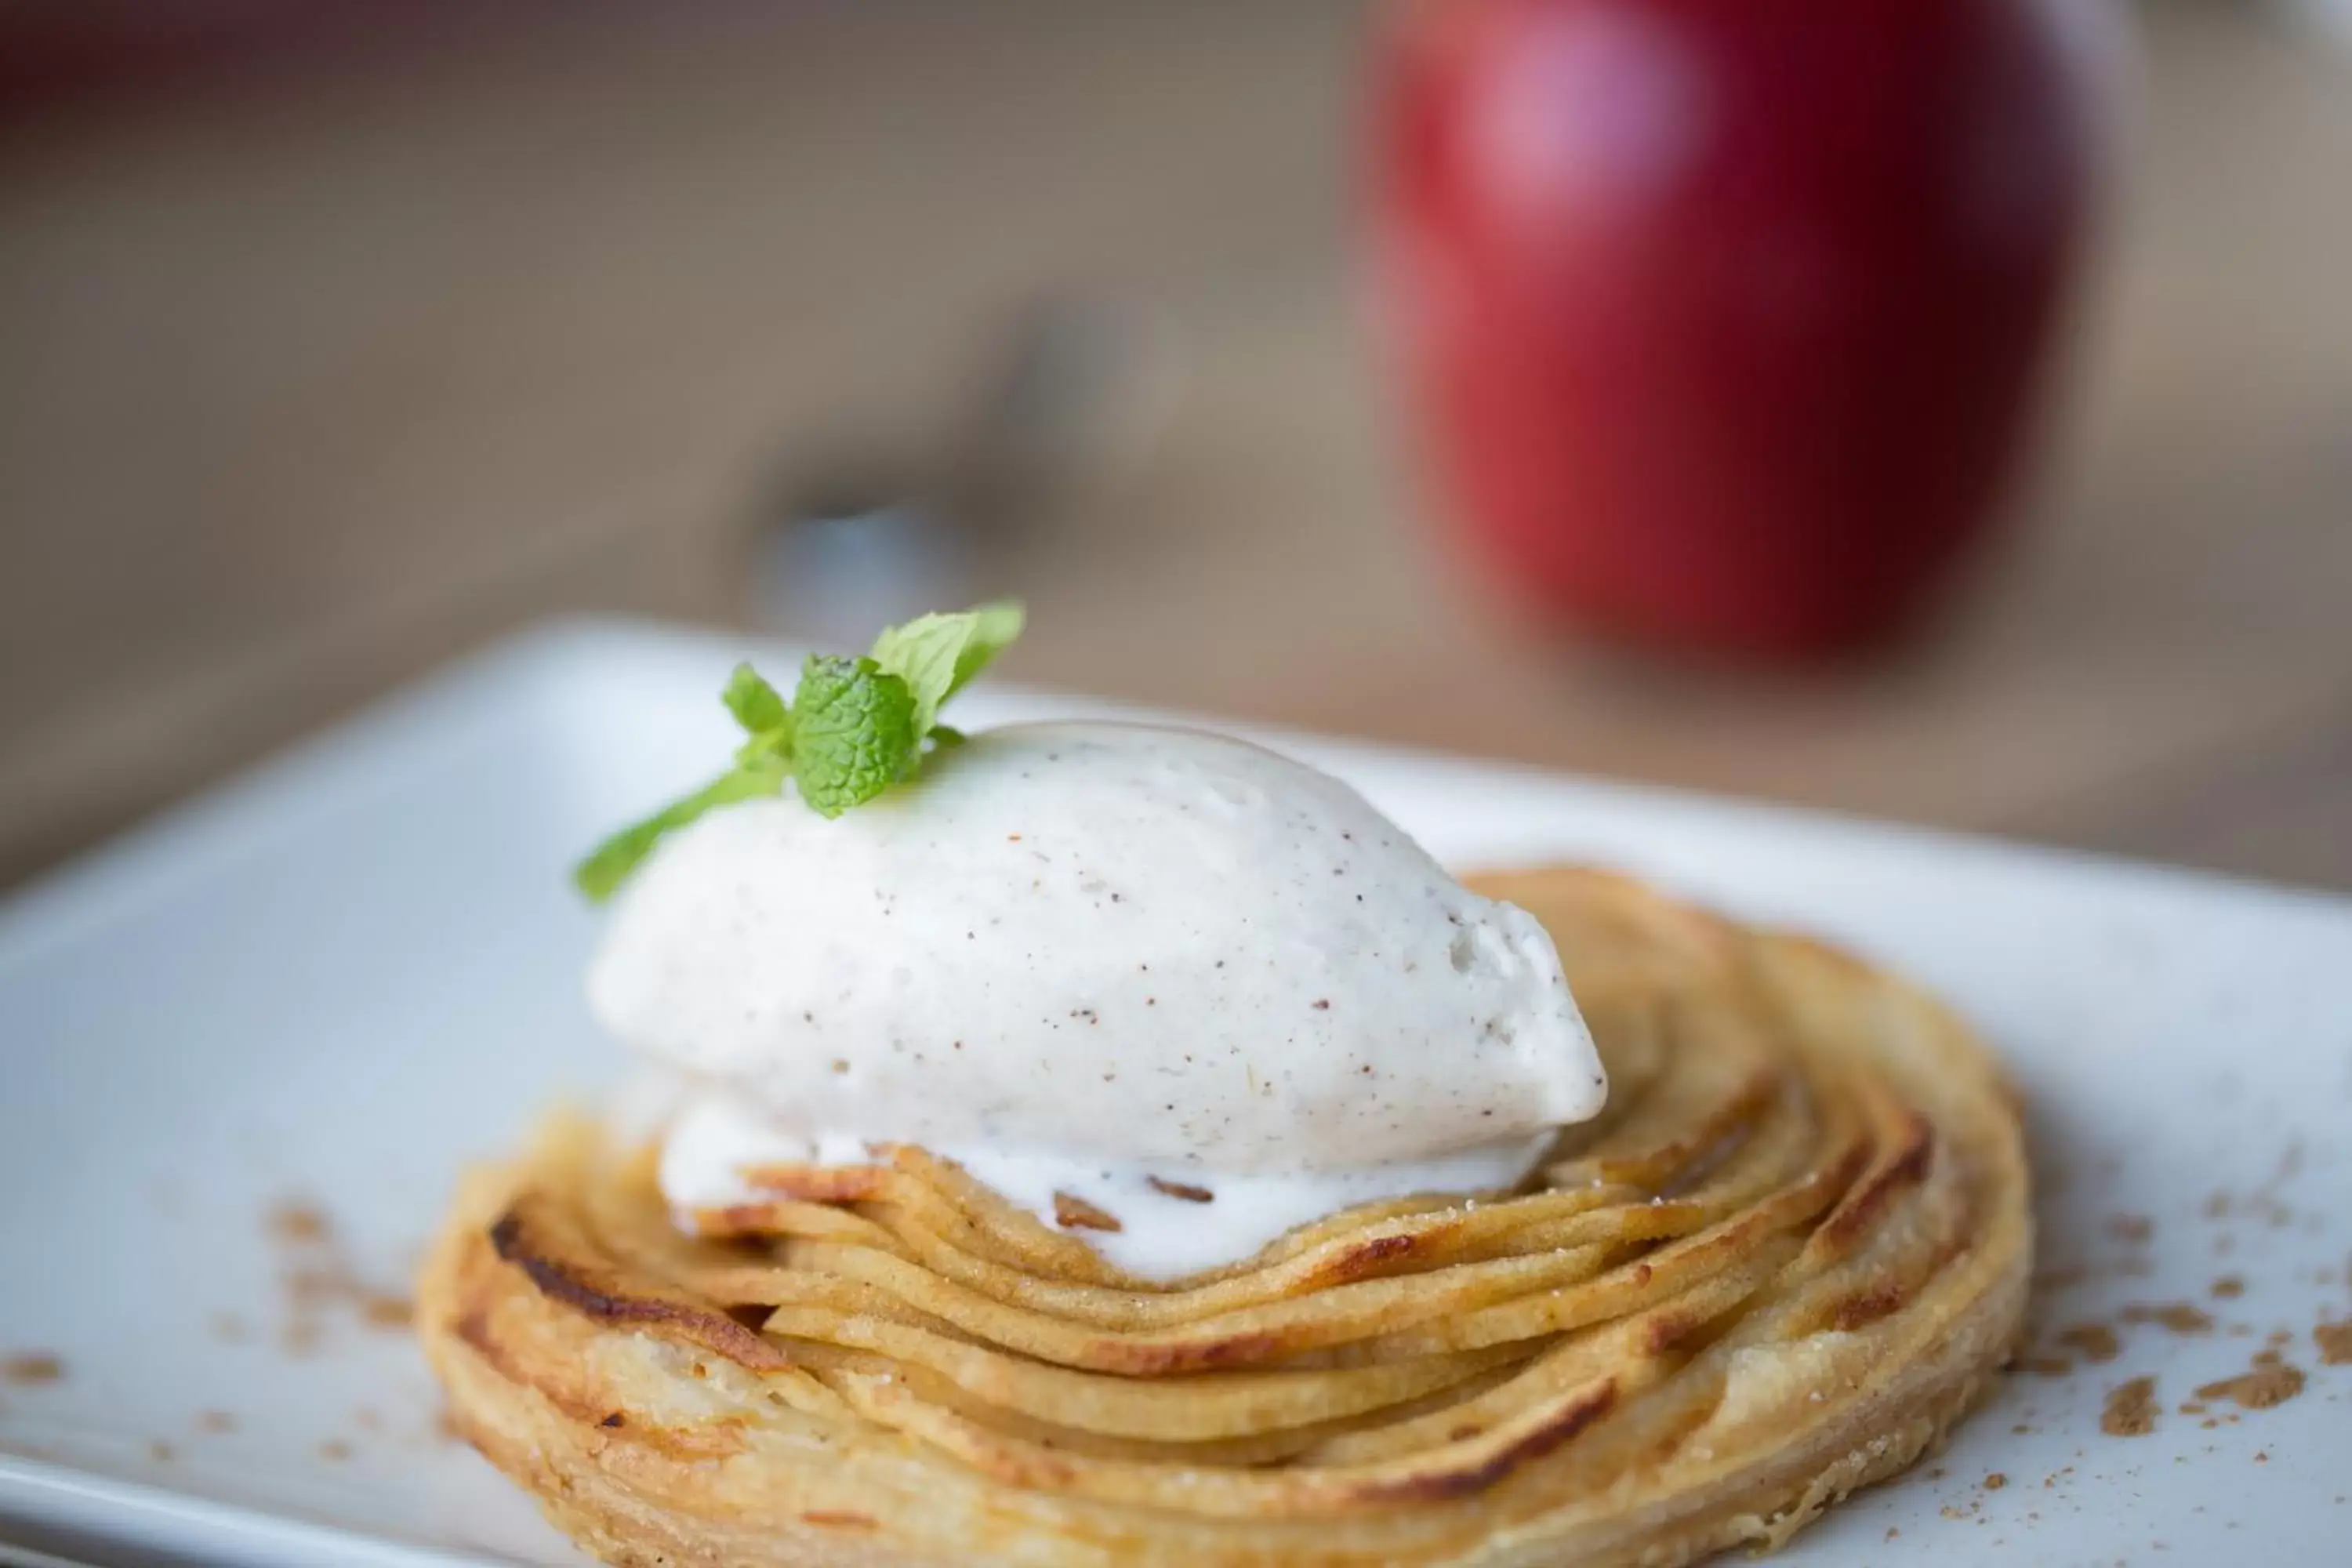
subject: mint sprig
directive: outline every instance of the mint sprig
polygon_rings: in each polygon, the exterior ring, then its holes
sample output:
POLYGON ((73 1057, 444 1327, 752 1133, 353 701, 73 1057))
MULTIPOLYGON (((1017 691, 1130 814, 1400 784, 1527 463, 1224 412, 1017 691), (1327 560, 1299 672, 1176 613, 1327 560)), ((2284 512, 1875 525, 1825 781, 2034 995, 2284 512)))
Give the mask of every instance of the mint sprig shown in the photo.
POLYGON ((788 750, 791 714, 781 693, 747 662, 738 664, 722 693, 722 701, 742 728, 756 740, 782 731, 788 750))
POLYGON ((593 902, 607 900, 664 836, 684 826, 715 807, 782 793, 786 769, 772 759, 764 766, 740 765, 690 795, 670 804, 654 816, 613 834, 574 868, 574 882, 593 902))
POLYGON ((574 868, 574 883, 592 902, 607 900, 665 837, 720 806, 783 794, 786 780, 796 778, 803 799, 828 819, 871 800, 919 768, 927 741, 934 750, 961 742, 961 733, 936 722, 940 708, 1021 634, 1025 619, 1021 605, 1002 601, 959 613, 929 615, 882 633, 866 657, 811 656, 805 662, 792 702, 747 662, 735 667, 720 698, 746 735, 730 769, 699 789, 609 837, 574 868))
POLYGON ((882 670, 904 679, 915 700, 915 721, 918 733, 929 733, 934 727, 940 709, 998 654, 1020 636, 1026 619, 1022 605, 1003 601, 960 613, 927 615, 903 626, 886 629, 877 639, 870 657, 882 670))
POLYGON ((919 754, 918 702, 907 679, 881 668, 873 658, 809 657, 795 693, 793 752, 803 799, 829 819, 879 795, 913 767, 919 754))

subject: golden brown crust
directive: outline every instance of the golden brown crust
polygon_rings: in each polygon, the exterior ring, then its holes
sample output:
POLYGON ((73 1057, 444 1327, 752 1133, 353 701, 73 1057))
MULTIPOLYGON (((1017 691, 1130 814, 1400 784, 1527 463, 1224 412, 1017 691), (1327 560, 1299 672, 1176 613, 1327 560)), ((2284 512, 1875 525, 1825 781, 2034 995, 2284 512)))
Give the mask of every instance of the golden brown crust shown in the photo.
POLYGON ((1742 930, 1603 874, 1562 869, 1484 879, 1552 927, 1612 1072, 1609 1110, 1563 1140, 1537 1191, 1468 1204, 1402 1199, 1331 1217, 1235 1266, 1165 1288, 1129 1279, 919 1150, 880 1150, 856 1173, 765 1172, 771 1200, 731 1211, 708 1241, 672 1231, 642 1155, 607 1148, 589 1124, 560 1123, 525 1160, 471 1178, 422 1276, 418 1323, 462 1430, 586 1547, 611 1563, 835 1568, 984 1562, 1048 1564, 1592 1564, 1672 1568, 1730 1545, 1777 1546, 1836 1499, 1910 1465, 1981 1396, 2021 1318, 2032 1250, 2027 1182, 2012 1094, 1958 1021, 1921 994, 1815 942, 1742 930))

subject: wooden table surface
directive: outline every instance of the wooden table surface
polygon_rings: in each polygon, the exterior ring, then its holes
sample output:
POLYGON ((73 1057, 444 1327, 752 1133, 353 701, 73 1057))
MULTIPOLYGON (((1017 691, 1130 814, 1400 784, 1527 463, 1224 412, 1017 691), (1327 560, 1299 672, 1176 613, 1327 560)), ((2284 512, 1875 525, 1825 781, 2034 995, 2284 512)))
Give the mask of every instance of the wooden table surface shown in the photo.
POLYGON ((1874 668, 1797 678, 1675 668, 1528 639, 1499 626, 1416 504, 1362 321, 1349 183, 1362 9, 1286 5, 825 7, 653 26, 617 11, 384 72, 329 70, 241 93, 57 111, 0 130, 0 879, 29 871, 468 647, 542 615, 587 608, 744 623, 757 613, 741 542, 774 490, 859 452, 919 450, 951 421, 1013 306, 1055 289, 1131 301, 1153 322, 1166 374, 1150 437, 984 570, 1031 600, 1034 629, 1008 667, 1022 678, 1251 717, 2352 889, 2352 53, 2244 5, 2151 8, 2119 197, 2042 475, 2007 545, 1931 637, 1874 668))

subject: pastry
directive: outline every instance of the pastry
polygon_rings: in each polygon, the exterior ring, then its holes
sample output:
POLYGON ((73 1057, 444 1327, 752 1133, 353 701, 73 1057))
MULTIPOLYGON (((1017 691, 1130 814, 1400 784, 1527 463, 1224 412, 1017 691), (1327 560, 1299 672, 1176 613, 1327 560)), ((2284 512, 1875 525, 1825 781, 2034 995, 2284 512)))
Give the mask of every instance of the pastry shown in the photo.
MULTIPOLYGON (((1843 1495, 1913 1464, 1986 1394, 2020 1327, 2032 1237, 2017 1105, 1988 1053, 1945 1007, 1900 981, 1810 939, 1738 926, 1597 870, 1536 868, 1422 889, 1404 845, 1347 862, 1380 917, 1348 941, 1405 943, 1424 920, 1449 992, 1490 1008, 1454 1041, 1325 1017, 1388 986, 1300 938, 1339 905, 1266 847, 1219 874, 1246 910, 1296 904, 1267 936, 1285 963, 1235 994, 1168 974, 1164 994, 1111 987, 1097 952, 1063 954, 1108 1014, 1223 995, 1266 1037, 1236 1080, 1290 1116, 1310 1158, 1392 1139, 1402 1184, 1349 1171, 1285 1172, 1251 1110, 1204 1087, 1153 1079, 1166 1110, 1106 1128, 1099 1085, 1088 1129, 999 1106, 984 1126, 1084 1146, 1055 1167, 977 1152, 946 1097, 887 1127, 864 1093, 972 1098, 971 1079, 890 1067, 913 1043, 828 1060, 790 1091, 836 1097, 800 1128, 723 1066, 761 1059, 736 1024, 751 1006, 694 963, 742 964, 714 933, 733 920, 772 942, 786 912, 755 896, 677 949, 642 931, 644 970, 693 985, 712 1014, 672 1044, 670 1068, 774 1129, 747 1135, 689 1108, 635 1127, 605 1111, 557 1116, 522 1156, 469 1177, 422 1272, 417 1322, 458 1427, 584 1547, 613 1563, 749 1568, 792 1564, 1682 1564, 1730 1546, 1776 1547, 1843 1495), (1366 1065, 1381 1127, 1337 1121, 1317 1062, 1366 1065), (1546 1126, 1460 1152, 1411 1142, 1464 1138, 1458 1118, 1517 1105, 1546 1126), (1210 1159, 1187 1166, 1163 1124, 1215 1112, 1210 1159), (1277 1040, 1287 996, 1324 1035, 1277 1040), (1285 1051, 1320 1100, 1282 1101, 1285 1051), (1607 1102, 1589 1112, 1589 1051, 1606 1067, 1607 1102), (854 1142, 817 1127, 865 1119, 854 1142)), ((1052 1059, 1149 1074, 1160 1049, 1223 1038, 1233 1019, 1195 1016, 1164 1031, 1062 1018, 1087 1043, 1052 1059)), ((936 977, 973 1028, 967 1053, 1023 1035, 973 973, 1037 1000, 1052 975, 940 959, 936 977)), ((946 834, 1002 828, 950 757, 898 797, 844 810, 896 813, 946 834)), ((930 1016, 888 963, 839 988, 856 1027, 930 1016)), ((635 919, 697 885, 684 843, 654 853, 635 919)), ((1108 922, 1136 823, 1123 819, 1087 859, 1108 922)), ((901 823, 875 817, 850 858, 889 892, 901 823)), ((654 1007, 661 987, 605 974, 594 988, 608 1021, 654 1007)), ((1047 854, 1074 849, 1087 801, 1056 797, 1040 819, 1047 854)), ((1171 956, 1214 976, 1247 931, 1171 956)), ((1381 820, 1350 795, 1325 803, 1343 836, 1381 820)), ((803 823, 776 817, 793 855, 829 876, 803 823)), ((1278 788, 1262 805, 1290 831, 1320 832, 1278 788)), ((728 838, 713 865, 761 868, 748 844, 728 838)), ((817 817, 789 796, 737 810, 817 817)), ((814 1020, 758 1037, 814 1044, 814 1020)))

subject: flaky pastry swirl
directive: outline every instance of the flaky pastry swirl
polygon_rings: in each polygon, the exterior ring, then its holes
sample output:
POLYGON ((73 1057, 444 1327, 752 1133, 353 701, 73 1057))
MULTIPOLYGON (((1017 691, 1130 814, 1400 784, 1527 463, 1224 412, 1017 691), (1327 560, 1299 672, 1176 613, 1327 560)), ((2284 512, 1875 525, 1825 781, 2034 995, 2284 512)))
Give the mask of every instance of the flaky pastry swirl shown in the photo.
POLYGON ((1990 1059, 1947 1009, 1904 984, 1810 940, 1740 928, 1601 872, 1548 869, 1474 879, 1551 928, 1612 1078, 1609 1110, 1563 1136, 1533 1190, 1477 1200, 1401 1199, 1336 1214, 1236 1266, 1168 1286, 1134 1280, 920 1149, 886 1149, 870 1166, 763 1172, 764 1202, 702 1217, 717 1238, 680 1235, 653 1185, 648 1151, 614 1146, 593 1121, 559 1120, 520 1162, 471 1177, 423 1274, 420 1326, 461 1428, 579 1541, 614 1563, 766 1564, 1680 1564, 1734 1543, 1778 1545, 1835 1500, 1916 1459, 1982 1394, 2019 1326, 2032 1251, 2027 1179, 2015 1103, 1990 1059))

